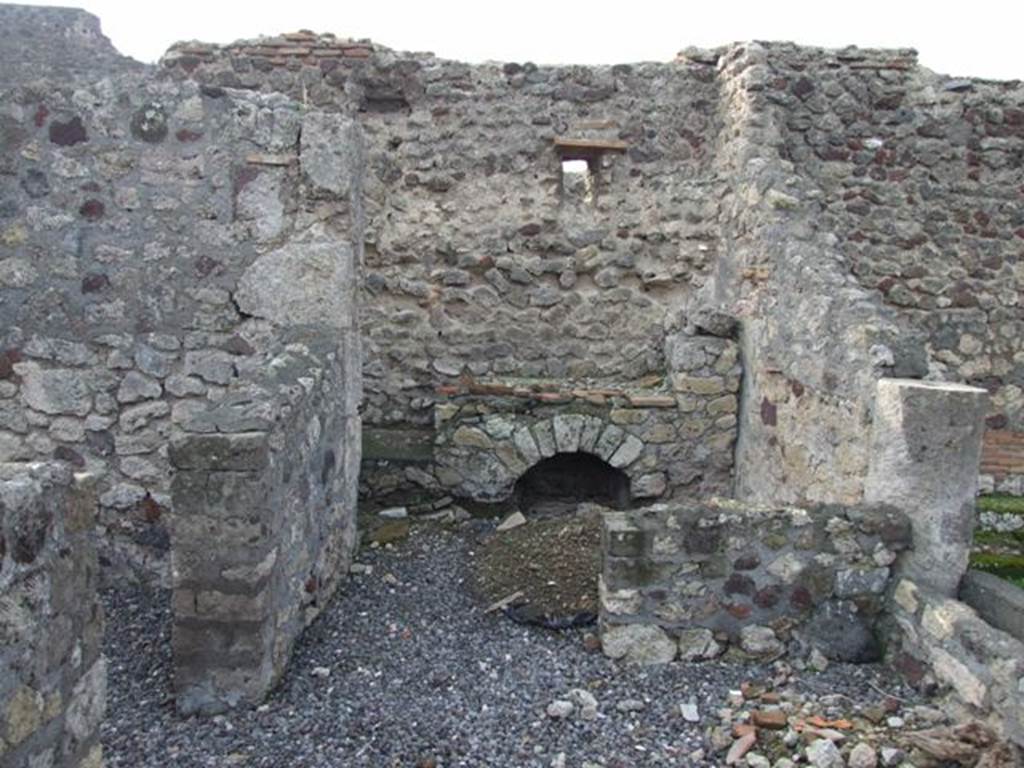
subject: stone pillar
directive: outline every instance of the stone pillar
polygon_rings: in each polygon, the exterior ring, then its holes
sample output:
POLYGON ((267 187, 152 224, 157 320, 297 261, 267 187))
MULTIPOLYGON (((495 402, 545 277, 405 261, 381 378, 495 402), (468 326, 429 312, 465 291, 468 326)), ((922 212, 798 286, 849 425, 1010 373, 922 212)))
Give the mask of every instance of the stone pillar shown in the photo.
POLYGON ((891 504, 901 509, 911 519, 914 549, 903 557, 904 576, 945 596, 955 596, 961 578, 966 571, 975 521, 975 503, 981 447, 988 396, 985 390, 959 384, 900 379, 882 379, 878 381, 865 501, 891 504))

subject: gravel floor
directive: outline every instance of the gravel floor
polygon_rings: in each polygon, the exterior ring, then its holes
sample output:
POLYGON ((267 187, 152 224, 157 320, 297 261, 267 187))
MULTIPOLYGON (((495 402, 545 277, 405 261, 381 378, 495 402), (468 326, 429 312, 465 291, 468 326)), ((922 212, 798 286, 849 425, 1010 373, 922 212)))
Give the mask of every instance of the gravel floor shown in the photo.
MULTIPOLYGON (((174 711, 170 688, 168 595, 118 589, 105 593, 108 614, 109 706, 103 734, 108 768, 156 766, 352 766, 444 768, 451 766, 551 766, 563 751, 568 768, 593 763, 606 767, 712 765, 721 760, 691 758, 728 693, 745 680, 770 678, 771 672, 763 667, 735 664, 672 665, 654 669, 625 668, 585 649, 582 631, 558 633, 518 625, 501 616, 485 615, 469 595, 467 566, 479 541, 472 522, 457 531, 417 526, 408 540, 391 549, 363 550, 358 561, 373 565, 373 573, 357 576, 299 642, 283 682, 259 709, 209 719, 181 718, 174 711), (565 697, 571 688, 589 688, 601 705, 597 720, 551 719, 544 710, 553 699, 565 697), (704 722, 688 723, 680 715, 679 704, 695 700, 704 722), (642 711, 620 711, 619 703, 631 699, 645 702, 642 711), (330 669, 329 676, 313 673, 318 666, 330 669)), ((906 697, 883 669, 833 665, 824 674, 808 674, 799 682, 808 692, 844 696, 869 704, 881 698, 868 682, 906 697)))

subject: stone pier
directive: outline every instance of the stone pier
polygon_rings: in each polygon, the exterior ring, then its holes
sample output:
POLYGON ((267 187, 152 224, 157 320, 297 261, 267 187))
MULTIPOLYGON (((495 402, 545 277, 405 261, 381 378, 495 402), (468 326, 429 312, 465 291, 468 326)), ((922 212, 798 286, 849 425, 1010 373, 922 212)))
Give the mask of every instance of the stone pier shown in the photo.
POLYGON ((883 378, 878 383, 870 456, 871 460, 864 494, 867 502, 889 503, 903 510, 912 522, 914 547, 904 561, 905 577, 948 597, 956 596, 961 577, 966 571, 974 524, 979 461, 988 397, 986 390, 958 384, 883 378))

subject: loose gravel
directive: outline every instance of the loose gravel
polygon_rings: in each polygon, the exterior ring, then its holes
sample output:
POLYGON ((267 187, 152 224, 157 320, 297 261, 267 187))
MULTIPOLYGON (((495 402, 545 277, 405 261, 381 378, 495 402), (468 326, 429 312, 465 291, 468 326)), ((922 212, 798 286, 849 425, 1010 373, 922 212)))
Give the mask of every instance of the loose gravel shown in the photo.
MULTIPOLYGON (((769 667, 732 663, 675 664, 649 669, 625 667, 585 648, 583 631, 554 632, 519 625, 498 614, 485 614, 469 590, 470 565, 481 545, 481 527, 494 524, 469 521, 456 529, 415 525, 409 538, 395 546, 360 551, 358 561, 373 567, 370 573, 353 575, 345 589, 301 638, 282 682, 259 708, 211 718, 177 716, 170 685, 170 595, 122 588, 105 592, 108 623, 106 646, 110 669, 108 714, 102 732, 108 768, 160 766, 386 767, 513 766, 667 766, 720 764, 722 760, 693 756, 705 743, 705 730, 719 721, 715 713, 744 680, 772 678, 769 667), (587 690, 597 699, 597 717, 551 717, 546 710, 556 700, 572 699, 571 689, 587 690), (701 722, 685 720, 679 705, 696 702, 701 722)), ((906 697, 883 668, 832 664, 823 674, 807 673, 799 682, 809 690, 867 704, 878 701, 881 688, 906 697)))

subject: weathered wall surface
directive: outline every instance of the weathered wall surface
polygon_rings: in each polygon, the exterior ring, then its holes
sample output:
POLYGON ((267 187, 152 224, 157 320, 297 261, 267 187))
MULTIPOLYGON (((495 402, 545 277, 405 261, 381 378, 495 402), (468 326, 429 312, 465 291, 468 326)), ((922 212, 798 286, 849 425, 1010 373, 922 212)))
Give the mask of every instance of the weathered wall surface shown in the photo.
POLYGON ((332 350, 292 344, 269 363, 267 376, 259 382, 276 417, 273 424, 246 423, 239 432, 198 433, 176 437, 170 451, 175 473, 172 486, 175 514, 172 520, 175 625, 173 635, 177 705, 182 713, 215 713, 234 706, 257 703, 285 669, 294 639, 324 607, 347 571, 355 541, 355 477, 359 461, 357 395, 342 375, 345 357, 332 350))
POLYGON ((284 159, 297 161, 308 186, 302 191, 316 213, 309 228, 282 246, 261 253, 240 276, 232 295, 239 312, 261 324, 267 347, 261 361, 227 386, 222 398, 189 402, 169 451, 173 469, 171 538, 175 597, 175 683, 179 711, 209 713, 259 701, 284 670, 295 638, 326 604, 347 570, 355 543, 355 510, 360 451, 361 364, 357 304, 361 223, 362 142, 357 128, 345 116, 313 113, 303 117, 298 154, 284 159))
MULTIPOLYGON (((722 126, 714 67, 702 62, 587 68, 511 64, 473 66, 301 33, 226 49, 187 44, 172 50, 163 63, 171 77, 283 91, 323 107, 356 113, 368 139, 366 266, 363 288, 367 442, 377 460, 367 475, 367 493, 391 490, 405 466, 382 466, 379 461, 407 456, 409 443, 432 444, 436 387, 456 384, 461 376, 489 382, 514 377, 549 381, 561 387, 626 386, 648 375, 665 376, 665 323, 713 265, 717 250, 716 224, 721 181, 713 162, 722 126), (588 203, 571 183, 563 190, 560 155, 553 143, 558 137, 623 142, 626 149, 591 156, 594 198, 588 203)), ((402 479, 408 488, 422 490, 415 471, 402 479)))
POLYGON ((106 672, 101 650, 104 617, 96 593, 99 575, 95 549, 91 539, 96 503, 94 480, 82 474, 76 478, 66 464, 55 463, 0 464, 0 763, 11 768, 30 768, 41 765, 63 768, 100 768, 103 758, 97 732, 106 707, 106 672))
POLYGON ((0 458, 22 460, 56 456, 97 475, 100 485, 101 559, 107 564, 168 582, 169 439, 180 430, 229 432, 261 428, 276 417, 247 385, 290 339, 280 328, 327 326, 339 354, 353 356, 321 367, 358 377, 353 294, 362 242, 359 211, 349 199, 359 200, 357 156, 336 149, 353 146, 350 122, 309 114, 284 96, 266 96, 160 81, 144 70, 108 71, 103 58, 83 61, 77 79, 26 81, 8 86, 0 98, 4 148, 0 178, 0 261, 5 300, 0 308, 0 458), (305 163, 300 166, 300 132, 305 163))
POLYGON ((638 661, 671 660, 678 653, 684 661, 713 657, 732 644, 751 656, 776 656, 791 649, 806 654, 812 647, 832 659, 860 662, 878 659, 882 649, 875 630, 898 553, 910 545, 910 525, 905 515, 891 508, 766 508, 728 500, 715 500, 701 505, 660 504, 632 511, 604 513, 601 613, 602 644, 606 653, 638 661))
MULTIPOLYGON (((746 374, 737 459, 737 490, 750 498, 856 502, 862 492, 874 381, 881 376, 931 377, 982 384, 994 392, 989 428, 1019 427, 1020 217, 1019 86, 942 79, 919 68, 911 51, 821 50, 782 44, 749 44, 683 54, 672 64, 604 68, 464 65, 308 33, 221 48, 188 44, 171 51, 163 66, 172 77, 286 92, 326 108, 355 113, 369 135, 367 270, 364 284, 369 437, 377 456, 402 458, 409 443, 430 445, 434 390, 464 376, 478 381, 514 376, 611 383, 664 371, 665 320, 678 308, 721 307, 741 318, 746 374), (626 150, 597 156, 594 203, 588 205, 561 184, 554 139, 575 138, 625 141, 626 150)), ((393 488, 399 465, 378 485, 372 472, 365 492, 393 488)))
POLYGON ((1024 747, 1024 643, 985 622, 966 604, 936 593, 907 579, 901 579, 896 586, 891 607, 895 630, 889 650, 893 663, 908 680, 923 687, 935 686, 946 696, 948 704, 961 719, 976 718, 989 721, 1003 737, 1024 747))
POLYGON ((861 495, 875 379, 884 376, 924 377, 981 384, 993 392, 989 428, 1015 427, 1018 419, 1020 294, 1021 144, 1015 115, 1022 92, 1019 85, 950 81, 918 68, 912 51, 819 50, 779 44, 751 45, 722 54, 720 66, 734 92, 733 109, 744 128, 729 145, 736 196, 726 201, 719 268, 703 297, 743 318, 745 381, 737 461, 738 492, 750 498, 855 502, 861 495))
POLYGON ((775 50, 770 58, 772 98, 785 112, 782 155, 818 186, 819 228, 834 235, 844 264, 861 285, 894 309, 900 325, 924 339, 931 375, 987 387, 992 395, 988 424, 995 429, 1024 427, 1024 317, 1021 310, 1024 260, 1024 87, 1020 82, 1002 83, 948 79, 919 68, 912 53, 892 51, 880 57, 858 52, 832 53, 788 47, 775 50))
POLYGON ((695 328, 677 329, 666 336, 666 374, 652 376, 647 386, 566 386, 564 381, 515 378, 483 384, 469 382, 439 387, 434 413, 434 440, 424 442, 414 430, 399 431, 405 445, 376 445, 382 433, 376 431, 364 459, 361 486, 376 497, 372 503, 385 503, 389 493, 408 496, 407 485, 414 482, 426 495, 449 494, 485 503, 509 500, 517 480, 539 462, 554 455, 579 452, 594 455, 628 475, 632 500, 730 493, 741 373, 738 345, 729 336, 735 329, 728 321, 723 335, 714 336, 695 328))

